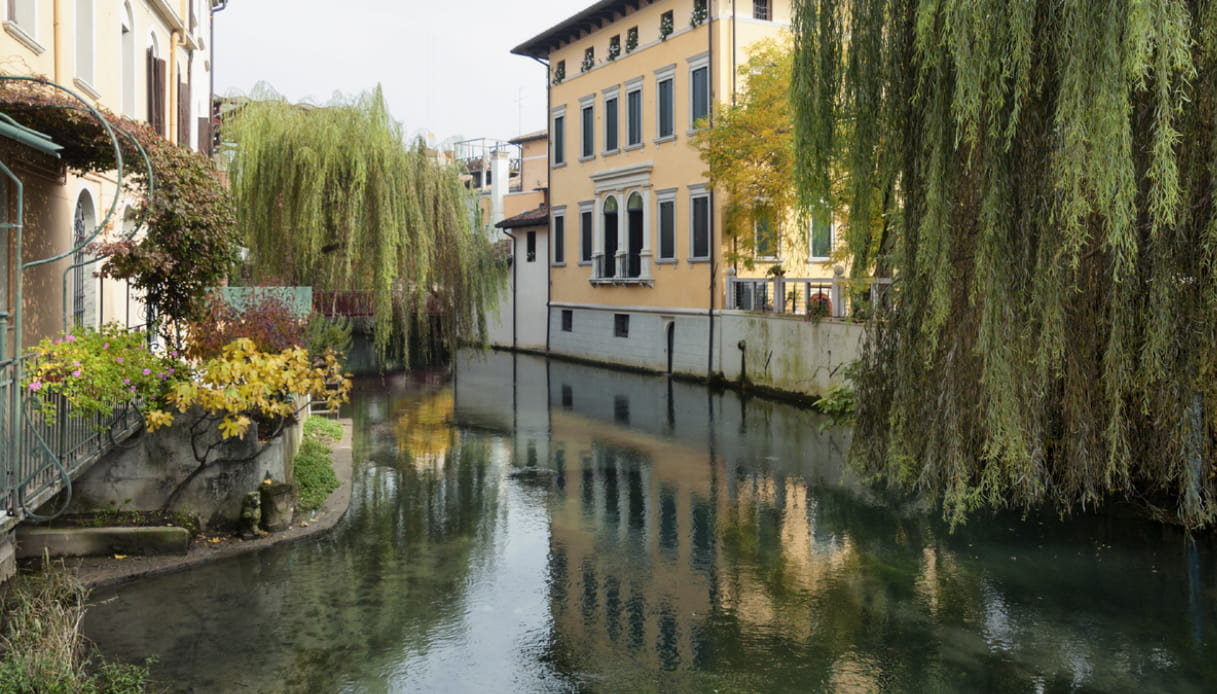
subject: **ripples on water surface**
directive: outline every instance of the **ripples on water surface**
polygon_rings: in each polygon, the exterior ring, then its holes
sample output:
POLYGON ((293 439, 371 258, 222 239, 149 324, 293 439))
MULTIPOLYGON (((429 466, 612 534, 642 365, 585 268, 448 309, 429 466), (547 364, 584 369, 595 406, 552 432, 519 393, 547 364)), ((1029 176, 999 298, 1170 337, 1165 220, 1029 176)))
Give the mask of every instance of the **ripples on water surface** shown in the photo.
POLYGON ((168 691, 193 692, 1115 692, 1217 692, 1217 567, 1211 541, 1189 542, 1173 529, 1113 518, 979 518, 951 535, 934 514, 906 501, 880 498, 851 480, 842 463, 847 436, 804 410, 650 377, 491 352, 462 358, 454 383, 408 376, 362 381, 349 413, 356 422, 353 508, 334 533, 315 539, 97 593, 85 628, 109 655, 135 662, 154 654, 154 674, 168 691), (530 466, 548 472, 510 476, 530 466))

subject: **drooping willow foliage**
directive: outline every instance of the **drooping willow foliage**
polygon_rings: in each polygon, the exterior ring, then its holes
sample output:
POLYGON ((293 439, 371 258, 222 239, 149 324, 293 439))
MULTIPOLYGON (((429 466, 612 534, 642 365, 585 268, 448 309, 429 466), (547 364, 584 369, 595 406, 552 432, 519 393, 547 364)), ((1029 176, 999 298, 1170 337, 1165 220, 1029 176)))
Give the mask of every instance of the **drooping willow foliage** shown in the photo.
POLYGON ((485 340, 484 307, 496 297, 503 273, 493 257, 490 239, 476 227, 476 209, 455 167, 420 142, 406 143, 400 125, 391 119, 379 90, 322 107, 293 105, 265 89, 237 107, 222 131, 235 145, 229 170, 233 195, 254 282, 291 282, 325 290, 361 292, 371 296, 376 347, 381 355, 394 346, 406 359, 411 342, 428 346, 433 328, 448 348, 459 339, 485 340))
POLYGON ((1217 0, 797 0, 794 93, 799 194, 811 205, 845 189, 846 231, 855 278, 875 273, 896 278, 888 317, 869 333, 858 388, 860 407, 851 456, 863 469, 892 482, 937 493, 953 522, 980 506, 1090 505, 1116 496, 1142 500, 1194 527, 1211 526, 1217 518, 1214 455, 1217 442, 1217 221, 1213 200, 1217 178, 1217 0))

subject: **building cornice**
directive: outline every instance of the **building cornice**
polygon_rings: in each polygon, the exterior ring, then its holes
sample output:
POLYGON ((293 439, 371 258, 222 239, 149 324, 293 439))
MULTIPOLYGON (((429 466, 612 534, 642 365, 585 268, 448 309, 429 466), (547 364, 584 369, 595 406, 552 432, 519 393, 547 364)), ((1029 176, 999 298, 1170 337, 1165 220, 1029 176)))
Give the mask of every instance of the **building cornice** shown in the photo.
POLYGON ((540 59, 546 58, 554 50, 562 45, 578 39, 599 29, 605 25, 645 6, 654 4, 663 0, 602 0, 559 23, 512 49, 513 54, 540 59))

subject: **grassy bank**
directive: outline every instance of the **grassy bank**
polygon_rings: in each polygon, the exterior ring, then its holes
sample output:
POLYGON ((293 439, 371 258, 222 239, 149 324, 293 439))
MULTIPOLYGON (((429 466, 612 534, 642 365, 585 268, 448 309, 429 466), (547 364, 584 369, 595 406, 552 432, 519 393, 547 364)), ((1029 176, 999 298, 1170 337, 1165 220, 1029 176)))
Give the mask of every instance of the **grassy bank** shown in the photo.
POLYGON ((0 691, 9 694, 133 694, 148 691, 148 668, 107 662, 82 634, 80 628, 87 606, 87 590, 58 562, 45 561, 42 571, 20 574, 3 587, 3 614, 0 618, 0 691))
POLYGON ((294 460, 294 476, 298 491, 298 508, 306 511, 318 508, 340 484, 332 465, 332 444, 342 439, 343 433, 342 426, 336 422, 319 416, 312 416, 303 423, 303 440, 294 460))

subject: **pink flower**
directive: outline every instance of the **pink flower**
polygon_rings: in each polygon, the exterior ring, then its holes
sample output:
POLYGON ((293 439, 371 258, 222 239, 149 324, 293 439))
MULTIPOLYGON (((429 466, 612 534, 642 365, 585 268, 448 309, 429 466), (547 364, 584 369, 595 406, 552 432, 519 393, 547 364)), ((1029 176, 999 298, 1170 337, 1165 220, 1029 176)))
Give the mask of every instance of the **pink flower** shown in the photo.
POLYGON ((130 385, 130 380, 131 379, 127 378, 123 380, 123 384, 126 385, 130 385))
POLYGON ((78 367, 80 366, 80 362, 78 361, 74 361, 73 364, 74 366, 78 367))
POLYGON ((130 385, 130 391, 132 392, 136 392, 137 389, 136 386, 132 385, 131 387, 130 385))
POLYGON ((145 368, 144 370, 143 368, 142 374, 146 376, 151 374, 151 370, 149 368, 145 368))
POLYGON ((29 384, 28 389, 31 391, 39 391, 42 387, 42 383, 38 381, 34 381, 29 384))
POLYGON ((107 350, 109 348, 109 344, 108 342, 104 342, 102 348, 103 350, 107 350))
POLYGON ((172 375, 173 374, 175 373, 175 368, 170 368, 168 371, 168 373, 172 375))
POLYGON ((172 350, 171 352, 171 356, 176 357, 178 356, 178 351, 176 350, 172 350))
POLYGON ((124 363, 124 358, 122 357, 117 357, 116 360, 117 363, 124 363))
POLYGON ((70 334, 64 337, 65 341, 71 343, 76 341, 76 337, 74 335, 70 334))
POLYGON ((168 377, 167 376, 166 374, 162 372, 158 372, 157 375, 160 380, 164 380, 168 377))
POLYGON ((71 371, 71 375, 74 377, 78 377, 81 375, 81 371, 78 369, 71 371))

